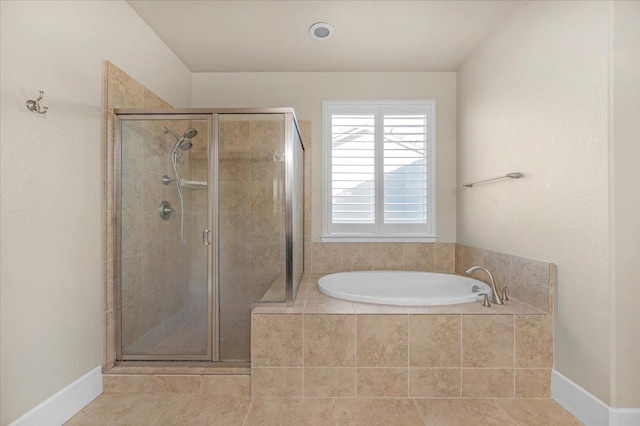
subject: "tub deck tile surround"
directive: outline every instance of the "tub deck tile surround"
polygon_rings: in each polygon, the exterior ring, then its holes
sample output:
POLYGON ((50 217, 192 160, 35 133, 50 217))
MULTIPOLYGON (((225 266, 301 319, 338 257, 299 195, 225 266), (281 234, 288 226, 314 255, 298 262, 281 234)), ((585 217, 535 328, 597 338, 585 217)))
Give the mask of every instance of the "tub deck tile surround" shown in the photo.
POLYGON ((257 397, 296 397, 309 398, 332 397, 402 398, 411 397, 440 398, 549 398, 552 362, 552 316, 537 308, 513 298, 504 305, 487 308, 476 302, 457 305, 418 307, 375 305, 335 299, 318 292, 317 281, 323 274, 305 274, 294 308, 254 307, 252 314, 252 328, 256 331, 252 337, 252 396, 257 397), (273 321, 290 325, 281 336, 274 325, 265 333, 258 332, 273 321), (295 355, 295 366, 288 357, 281 364, 278 360, 283 347, 290 347, 288 352, 295 355), (291 327, 302 330, 301 336, 291 340, 291 327))

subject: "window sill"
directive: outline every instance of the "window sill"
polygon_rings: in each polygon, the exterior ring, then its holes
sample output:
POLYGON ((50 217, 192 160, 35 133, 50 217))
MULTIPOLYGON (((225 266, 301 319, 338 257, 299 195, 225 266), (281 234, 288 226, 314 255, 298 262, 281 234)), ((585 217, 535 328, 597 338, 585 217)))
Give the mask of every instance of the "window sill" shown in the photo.
POLYGON ((391 235, 387 236, 382 236, 378 235, 374 236, 350 235, 322 235, 320 240, 324 243, 389 243, 393 242, 416 243, 431 243, 437 241, 437 236, 395 236, 391 235))

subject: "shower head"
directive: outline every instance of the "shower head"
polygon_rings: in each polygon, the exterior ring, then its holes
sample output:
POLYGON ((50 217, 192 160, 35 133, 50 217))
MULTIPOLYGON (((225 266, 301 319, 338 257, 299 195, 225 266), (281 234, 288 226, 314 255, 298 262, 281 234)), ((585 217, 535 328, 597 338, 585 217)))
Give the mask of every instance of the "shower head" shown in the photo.
POLYGON ((193 128, 189 128, 184 132, 183 137, 188 138, 190 138, 189 139, 194 137, 198 134, 197 130, 193 128))
POLYGON ((182 136, 177 135, 175 132, 165 127, 165 133, 171 133, 177 140, 176 144, 171 152, 177 152, 177 148, 183 151, 189 150, 192 147, 193 143, 191 142, 191 138, 195 137, 198 133, 196 129, 192 128, 187 129, 182 136))

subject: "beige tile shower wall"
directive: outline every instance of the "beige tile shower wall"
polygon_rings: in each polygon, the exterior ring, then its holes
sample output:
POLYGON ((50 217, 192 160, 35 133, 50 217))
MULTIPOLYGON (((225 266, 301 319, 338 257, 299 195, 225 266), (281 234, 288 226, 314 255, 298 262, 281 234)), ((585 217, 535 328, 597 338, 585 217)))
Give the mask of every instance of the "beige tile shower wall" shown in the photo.
MULTIPOLYGON (((508 288, 508 295, 537 308, 549 313, 553 313, 553 291, 555 279, 555 265, 548 263, 473 247, 455 244, 455 273, 465 276, 465 271, 473 266, 485 267, 493 274, 498 292, 504 287, 508 288)), ((489 282, 488 277, 481 271, 477 271, 472 274, 473 278, 489 282)))
POLYGON ((221 116, 220 124, 220 198, 220 307, 221 359, 241 360, 250 358, 250 307, 252 302, 259 301, 276 278, 284 273, 284 163, 277 160, 284 157, 284 123, 281 119, 273 120, 258 116, 239 118, 221 116))
MULTIPOLYGON (((126 126, 128 144, 124 145, 123 182, 123 230, 128 237, 123 243, 123 280, 128 293, 123 295, 127 328, 124 332, 125 341, 134 341, 155 326, 159 317, 166 308, 165 302, 154 299, 161 296, 166 299, 164 266, 166 261, 166 250, 161 250, 168 241, 154 241, 150 236, 159 237, 158 224, 152 216, 152 210, 157 218, 157 207, 153 208, 154 200, 165 195, 163 185, 153 185, 155 180, 160 178, 166 166, 161 154, 165 148, 164 136, 157 129, 134 126, 126 126), (146 316, 150 321, 142 321, 146 316), (152 308, 153 313, 148 315, 152 308)), ((114 251, 115 237, 114 232, 115 210, 114 185, 114 108, 171 108, 168 104, 110 62, 104 61, 104 114, 105 130, 103 142, 104 151, 103 178, 104 216, 103 238, 105 255, 103 268, 105 299, 105 353, 102 367, 107 371, 115 362, 115 310, 114 251)), ((175 238, 175 230, 167 235, 175 238)))
POLYGON ((508 398, 549 398, 551 369, 553 365, 553 328, 551 315, 458 315, 377 315, 305 314, 301 315, 253 314, 252 319, 252 396, 319 397, 343 397, 508 398))
MULTIPOLYGON (((192 238, 187 237, 188 245, 183 247, 180 240, 180 212, 165 222, 158 214, 158 207, 163 200, 169 201, 175 210, 179 210, 180 202, 175 184, 166 186, 162 182, 162 175, 173 176, 170 152, 175 142, 172 136, 164 134, 165 125, 180 134, 189 126, 188 122, 154 122, 148 121, 143 123, 123 122, 122 154, 122 214, 123 222, 122 245, 122 307, 123 329, 122 338, 123 350, 127 353, 145 353, 151 351, 171 351, 171 348, 155 347, 165 338, 184 324, 185 310, 190 302, 187 298, 192 238)), ((181 176, 191 179, 190 152, 183 152, 176 164, 181 176)), ((189 230, 194 216, 188 201, 185 207, 185 229, 189 230)))

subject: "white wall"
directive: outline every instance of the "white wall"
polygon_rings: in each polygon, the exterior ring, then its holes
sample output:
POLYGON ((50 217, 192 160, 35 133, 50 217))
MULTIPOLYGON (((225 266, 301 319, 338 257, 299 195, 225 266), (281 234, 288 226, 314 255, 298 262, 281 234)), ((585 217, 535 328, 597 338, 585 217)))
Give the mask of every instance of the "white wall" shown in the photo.
POLYGON ((458 242, 470 245, 555 263, 558 267, 555 312, 555 369, 609 404, 610 356, 609 232, 608 151, 609 2, 539 2, 522 3, 467 60, 458 72, 458 178, 459 182, 491 177, 510 172, 523 172, 524 179, 497 182, 458 191, 458 242))
POLYGON ((321 217, 322 185, 321 142, 322 100, 423 99, 436 99, 437 107, 437 196, 436 229, 440 242, 455 242, 456 236, 455 156, 456 130, 456 78, 453 72, 433 73, 309 73, 193 73, 192 94, 192 107, 294 107, 298 120, 312 120, 312 241, 319 241, 322 228, 321 217))
POLYGON ((613 326, 612 387, 611 393, 612 405, 618 407, 640 407, 640 310, 638 306, 638 291, 640 287, 640 191, 638 187, 640 178, 640 2, 617 1, 613 3, 612 60, 612 93, 610 136, 610 175, 611 225, 610 246, 612 293, 613 326))
POLYGON ((173 105, 186 107, 190 105, 191 73, 124 1, 47 1, 43 2, 1 1, 1 16, 1 219, 2 248, 1 257, 1 424, 6 425, 62 388, 101 364, 103 351, 102 304, 101 180, 102 122, 102 61, 107 58, 173 105), (26 111, 25 101, 36 97, 38 89, 46 92, 42 103, 50 108, 43 116, 26 111))

